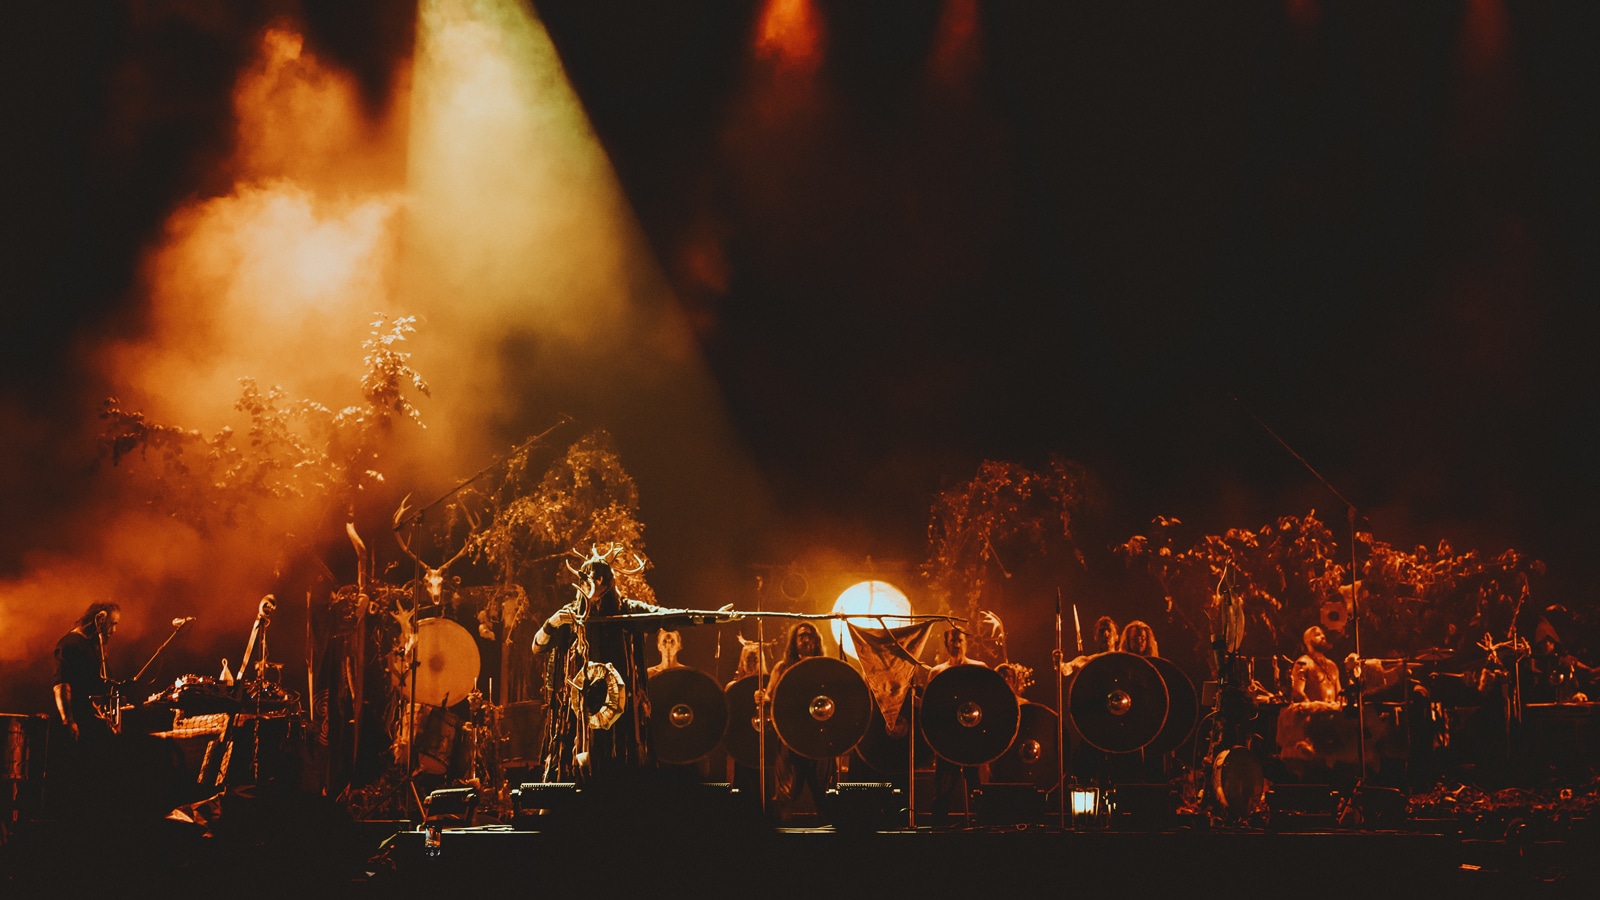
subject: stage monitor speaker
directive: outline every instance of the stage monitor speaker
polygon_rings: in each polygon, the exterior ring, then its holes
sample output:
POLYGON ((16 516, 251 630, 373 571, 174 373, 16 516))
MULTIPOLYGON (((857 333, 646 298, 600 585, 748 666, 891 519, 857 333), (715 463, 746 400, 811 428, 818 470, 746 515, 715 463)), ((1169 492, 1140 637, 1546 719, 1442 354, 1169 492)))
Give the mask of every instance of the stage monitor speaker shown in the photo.
POLYGON ((429 793, 424 802, 427 822, 471 825, 474 812, 479 801, 479 794, 475 789, 467 787, 435 790, 429 793))
POLYGON ((826 791, 830 816, 836 831, 857 833, 891 828, 904 809, 903 793, 888 782, 843 782, 826 791))
POLYGON ((523 783, 511 792, 514 827, 521 829, 531 828, 537 816, 561 812, 570 808, 581 792, 575 783, 523 783))

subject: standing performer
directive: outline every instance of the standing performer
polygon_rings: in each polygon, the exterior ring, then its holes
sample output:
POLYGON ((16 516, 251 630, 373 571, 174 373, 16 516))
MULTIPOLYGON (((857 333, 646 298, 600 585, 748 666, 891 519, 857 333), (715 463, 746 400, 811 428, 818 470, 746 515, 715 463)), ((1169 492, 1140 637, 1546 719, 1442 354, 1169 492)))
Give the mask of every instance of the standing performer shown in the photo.
MULTIPOLYGON (((941 827, 947 824, 952 801, 959 787, 964 783, 963 806, 969 810, 971 792, 980 786, 980 772, 978 766, 961 766, 936 755, 934 774, 934 794, 931 805, 933 827, 941 827)), ((949 658, 929 671, 929 681, 947 669, 964 665, 988 666, 983 662, 967 656, 967 634, 953 625, 944 633, 944 645, 949 658)))
POLYGON ((1094 628, 1096 649, 1094 654, 1080 655, 1069 661, 1056 660, 1063 677, 1070 677, 1097 655, 1110 652, 1117 652, 1120 648, 1119 628, 1115 620, 1108 616, 1102 616, 1097 619, 1094 628))
MULTIPOLYGON (((776 787, 778 797, 792 807, 799 797, 801 789, 809 787, 813 802, 819 814, 823 814, 827 789, 836 776, 834 760, 814 760, 795 753, 786 746, 780 749, 777 762, 776 787)), ((769 679, 769 689, 757 694, 757 702, 768 702, 775 693, 785 672, 803 659, 822 656, 822 642, 816 627, 808 622, 799 622, 790 629, 783 659, 774 667, 769 679)))
POLYGON ((1146 657, 1160 657, 1157 641, 1151 627, 1141 620, 1132 620, 1123 628, 1119 642, 1120 651, 1146 657))
POLYGON ((546 723, 542 752, 545 782, 568 782, 603 776, 610 772, 649 764, 648 732, 649 709, 645 691, 647 676, 644 630, 627 622, 588 622, 590 617, 671 611, 661 607, 619 596, 612 567, 602 560, 589 560, 578 571, 584 582, 577 598, 551 615, 533 636, 532 652, 536 657, 552 649, 546 672, 546 723), (582 691, 582 718, 569 699, 574 688, 582 691))
POLYGON ((109 687, 105 658, 105 647, 120 623, 120 606, 114 602, 97 602, 91 604, 70 631, 59 640, 54 652, 55 666, 53 690, 55 703, 61 723, 68 728, 74 740, 91 741, 109 737, 113 732, 112 726, 95 710, 92 698, 104 694, 109 687))
POLYGON ((682 637, 680 631, 663 628, 658 631, 656 643, 660 657, 660 662, 648 668, 648 675, 652 677, 669 669, 686 667, 678 661, 678 656, 682 648, 682 637))

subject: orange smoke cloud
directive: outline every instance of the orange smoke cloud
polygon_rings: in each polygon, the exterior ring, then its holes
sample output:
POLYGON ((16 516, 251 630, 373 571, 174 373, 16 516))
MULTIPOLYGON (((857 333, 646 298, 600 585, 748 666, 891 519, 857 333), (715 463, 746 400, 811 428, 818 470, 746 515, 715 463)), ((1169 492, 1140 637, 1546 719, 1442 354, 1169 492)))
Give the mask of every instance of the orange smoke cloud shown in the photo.
MULTIPOLYGON (((374 311, 390 311, 403 157, 394 124, 365 120, 353 82, 305 52, 300 36, 287 26, 265 32, 258 57, 238 80, 234 96, 237 129, 233 189, 224 196, 192 201, 175 210, 144 266, 146 312, 141 333, 108 338, 87 352, 129 409, 142 410, 153 420, 211 433, 238 422, 231 408, 240 395, 239 378, 247 376, 334 407, 359 400, 360 346, 374 311)), ((0 585, 0 661, 31 660, 30 679, 44 678, 52 644, 92 600, 117 600, 125 606, 119 646, 165 631, 165 618, 197 614, 199 637, 248 629, 252 603, 272 582, 284 533, 302 534, 320 511, 289 503, 263 504, 233 528, 214 528, 204 534, 133 499, 126 470, 140 465, 137 456, 118 469, 100 468, 93 506, 77 514, 72 552, 27 557, 24 575, 0 585)), ((141 662, 112 653, 115 673, 126 678, 141 662)))

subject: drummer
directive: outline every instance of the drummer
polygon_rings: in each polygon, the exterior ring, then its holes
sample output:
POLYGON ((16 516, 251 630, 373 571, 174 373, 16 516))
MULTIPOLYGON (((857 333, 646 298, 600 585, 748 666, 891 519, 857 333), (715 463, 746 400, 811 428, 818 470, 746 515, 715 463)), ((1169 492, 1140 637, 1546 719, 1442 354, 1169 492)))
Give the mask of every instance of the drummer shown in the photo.
POLYGON ((1159 657, 1160 655, 1157 642, 1152 629, 1148 624, 1140 620, 1132 620, 1123 628, 1119 641, 1120 651, 1144 657, 1159 657))
MULTIPOLYGON (((827 789, 836 777, 834 760, 815 760, 802 756, 783 746, 778 753, 776 787, 778 798, 787 803, 786 815, 792 814, 803 788, 810 788, 812 801, 818 812, 825 814, 824 808, 827 789)), ((757 694, 757 702, 766 702, 774 695, 785 672, 803 659, 821 657, 823 652, 820 634, 814 625, 803 621, 796 624, 790 629, 783 658, 774 668, 770 676, 768 690, 757 694)))
MULTIPOLYGON (((1104 653, 1117 652, 1121 646, 1118 624, 1109 616, 1100 616, 1094 625, 1094 637, 1096 650, 1094 654, 1080 655, 1070 661, 1056 660, 1063 678, 1072 676, 1094 657, 1104 653)), ((1152 650, 1148 655, 1156 655, 1154 651, 1154 636, 1150 634, 1152 650)))
MULTIPOLYGON (((959 786, 964 783, 965 789, 962 794, 964 808, 970 813, 970 792, 979 788, 981 781, 979 767, 958 765, 936 756, 934 774, 934 794, 931 806, 933 826, 940 827, 947 825, 952 802, 959 786)), ((952 667, 966 665, 987 666, 983 661, 967 656, 968 635, 959 628, 952 626, 944 634, 944 646, 948 657, 929 671, 930 682, 942 672, 952 667)))
POLYGON ((676 630, 663 628, 658 631, 656 642, 660 660, 657 664, 649 667, 647 671, 649 676, 653 677, 669 669, 686 667, 677 659, 682 648, 682 637, 680 632, 676 630))
POLYGON ((1295 661, 1291 675, 1291 702, 1309 702, 1340 703, 1342 695, 1342 685, 1339 667, 1328 655, 1332 648, 1324 630, 1319 626, 1313 625, 1305 630, 1302 637, 1305 653, 1295 661))

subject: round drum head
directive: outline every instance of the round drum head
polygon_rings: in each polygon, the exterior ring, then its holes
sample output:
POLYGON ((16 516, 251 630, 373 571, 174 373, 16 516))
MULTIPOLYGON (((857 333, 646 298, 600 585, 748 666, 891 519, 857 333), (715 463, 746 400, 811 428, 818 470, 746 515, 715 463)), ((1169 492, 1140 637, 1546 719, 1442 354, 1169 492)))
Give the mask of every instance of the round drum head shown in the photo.
MULTIPOLYGON (((728 723, 724 737, 726 752, 740 764, 755 769, 760 765, 760 738, 756 723, 757 710, 754 698, 759 676, 751 675, 729 684, 723 693, 727 707, 728 723)), ((775 764, 780 742, 770 715, 765 724, 766 765, 770 768, 775 764)))
POLYGON ((728 709, 723 693, 712 678, 696 668, 671 668, 648 678, 646 689, 650 702, 650 743, 653 754, 659 762, 676 765, 694 762, 709 753, 723 737, 728 725, 728 709))
POLYGON ((1199 708, 1198 696, 1190 679, 1172 662, 1163 658, 1149 657, 1149 661, 1157 668, 1167 689, 1169 701, 1167 718, 1158 735, 1146 749, 1147 753, 1166 753, 1181 747, 1192 733, 1198 721, 1199 708))
POLYGON ((1246 747, 1233 747, 1218 753, 1209 779, 1214 798, 1225 808, 1228 818, 1240 818, 1252 812, 1265 798, 1266 784, 1261 763, 1246 747))
POLYGON ((1157 737, 1167 719, 1169 700, 1166 687, 1158 670, 1148 659, 1130 653, 1112 652, 1094 656, 1073 678, 1066 701, 1069 714, 1079 733, 1088 744, 1104 752, 1123 753, 1139 751, 1157 737))
POLYGON ((1019 701, 999 673, 985 666, 961 665, 948 668, 933 677, 925 690, 919 725, 930 746, 940 757, 962 766, 973 766, 987 763, 1003 754, 1016 736, 1019 722, 1019 701))
POLYGON ((825 759, 842 755, 854 747, 865 734, 870 722, 872 700, 865 682, 855 670, 843 661, 825 657, 812 657, 801 660, 783 671, 773 692, 772 708, 775 727, 784 744, 798 755, 813 759, 825 759))
MULTIPOLYGON (((876 703, 872 703, 870 723, 866 734, 855 748, 856 753, 867 766, 877 772, 887 775, 902 775, 908 770, 909 740, 909 724, 907 720, 907 712, 903 712, 901 718, 903 732, 898 738, 888 735, 886 723, 876 703)), ((919 765, 932 761, 932 752, 919 730, 916 745, 916 758, 919 765)))
POLYGON ((1025 701, 1020 704, 1017 735, 1005 752, 990 764, 991 781, 1002 783, 1030 783, 1042 790, 1053 790, 1060 781, 1058 746, 1058 718, 1054 710, 1041 704, 1025 701))
POLYGON ((463 626, 445 617, 421 620, 417 625, 416 650, 416 701, 430 706, 449 706, 463 701, 475 688, 480 666, 479 652, 475 639, 463 626))

